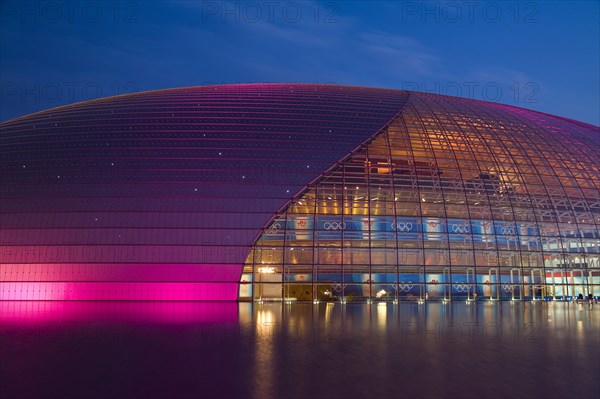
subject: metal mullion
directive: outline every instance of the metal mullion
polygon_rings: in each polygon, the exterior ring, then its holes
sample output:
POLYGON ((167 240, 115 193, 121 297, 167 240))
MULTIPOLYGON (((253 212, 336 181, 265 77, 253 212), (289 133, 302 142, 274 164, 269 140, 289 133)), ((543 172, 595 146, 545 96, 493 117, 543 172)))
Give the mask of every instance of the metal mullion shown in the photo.
POLYGON ((315 289, 315 283, 317 276, 317 267, 315 261, 317 254, 315 246, 316 236, 317 216, 317 212, 319 199, 318 195, 319 191, 319 185, 317 182, 314 186, 315 195, 314 200, 313 215, 312 240, 312 250, 313 254, 312 259, 312 277, 311 281, 312 287, 312 294, 313 304, 316 300, 316 295, 317 293, 315 289))
POLYGON ((392 187, 393 208, 394 216, 393 221, 394 225, 395 251, 395 266, 396 272, 395 285, 395 302, 399 302, 399 258, 398 254, 399 248, 397 226, 397 208, 396 193, 393 170, 394 170, 394 164, 392 159, 391 146, 389 136, 389 127, 385 134, 386 144, 388 152, 389 167, 390 183, 392 187))
MULTIPOLYGON (((447 211, 444 191, 443 186, 441 183, 441 179, 438 174, 437 177, 440 183, 440 190, 444 199, 443 204, 444 213, 446 221, 446 233, 445 231, 446 238, 448 258, 448 265, 450 269, 450 273, 452 276, 452 261, 451 257, 450 234, 448 231, 448 215, 447 211)), ((414 104, 411 104, 413 110, 421 123, 421 125, 423 128, 423 138, 421 138, 424 144, 427 143, 431 152, 431 156, 437 168, 437 159, 430 140, 427 134, 428 131, 420 112, 414 104)), ((423 200, 419 197, 419 204, 423 200)))
POLYGON ((369 270, 369 297, 366 301, 370 302, 372 301, 373 293, 372 260, 372 232, 371 227, 372 223, 371 216, 371 197, 370 176, 371 168, 369 162, 370 162, 369 155, 369 149, 367 143, 365 150, 365 154, 367 166, 366 179, 366 194, 365 198, 367 202, 367 206, 368 238, 368 248, 369 270))
MULTIPOLYGON (((421 267, 423 270, 423 284, 419 283, 420 290, 419 291, 420 300, 424 299, 427 288, 427 283, 425 278, 426 264, 425 266, 426 258, 425 247, 424 238, 425 240, 424 234, 421 234, 420 247, 422 259, 422 263, 417 271, 420 281, 421 275, 421 267)), ((403 135, 407 142, 407 148, 410 153, 410 158, 413 163, 413 167, 415 164, 415 158, 409 130, 404 114, 401 114, 398 119, 399 123, 404 127, 403 135)), ((422 212, 420 188, 418 174, 415 173, 417 200, 419 215, 419 219, 422 223, 423 212, 422 212)))

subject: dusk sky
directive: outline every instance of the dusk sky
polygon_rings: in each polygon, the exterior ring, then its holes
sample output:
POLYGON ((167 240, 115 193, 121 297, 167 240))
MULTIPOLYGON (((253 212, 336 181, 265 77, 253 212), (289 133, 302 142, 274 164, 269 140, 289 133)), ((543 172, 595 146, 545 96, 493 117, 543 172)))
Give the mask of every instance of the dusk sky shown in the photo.
POLYGON ((270 82, 328 83, 424 91, 494 101, 567 117, 596 125, 600 124, 600 4, 596 1, 486 2, 358 2, 341 1, 325 2, 293 1, 226 2, 200 1, 164 2, 160 1, 98 2, 3 1, 1 5, 0 46, 0 122, 51 107, 123 93, 177 87, 227 83, 270 82))

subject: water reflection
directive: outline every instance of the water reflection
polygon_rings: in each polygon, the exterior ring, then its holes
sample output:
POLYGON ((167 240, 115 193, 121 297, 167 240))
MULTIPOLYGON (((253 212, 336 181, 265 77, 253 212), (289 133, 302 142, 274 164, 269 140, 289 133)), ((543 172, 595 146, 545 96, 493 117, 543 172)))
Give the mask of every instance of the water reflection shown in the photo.
POLYGON ((446 397, 503 396, 563 397, 577 395, 588 397, 598 392, 600 306, 534 302, 355 304, 333 304, 145 302, 0 302, 0 384, 6 397, 105 397, 109 396, 180 397, 250 397, 263 398, 290 397, 307 398, 426 396, 446 397), (569 370, 569 378, 563 378, 565 370, 569 370))

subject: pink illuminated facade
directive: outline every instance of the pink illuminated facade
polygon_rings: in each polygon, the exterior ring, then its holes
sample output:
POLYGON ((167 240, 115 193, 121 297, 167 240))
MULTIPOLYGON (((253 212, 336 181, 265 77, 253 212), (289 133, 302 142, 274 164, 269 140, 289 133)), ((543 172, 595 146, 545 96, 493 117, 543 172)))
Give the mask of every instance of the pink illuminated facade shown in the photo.
POLYGON ((0 300, 229 300, 386 301, 465 298, 514 299, 566 298, 580 293, 600 296, 600 132, 598 127, 554 116, 498 104, 414 92, 329 85, 249 84, 164 90, 96 100, 49 110, 1 123, 0 252, 0 300))

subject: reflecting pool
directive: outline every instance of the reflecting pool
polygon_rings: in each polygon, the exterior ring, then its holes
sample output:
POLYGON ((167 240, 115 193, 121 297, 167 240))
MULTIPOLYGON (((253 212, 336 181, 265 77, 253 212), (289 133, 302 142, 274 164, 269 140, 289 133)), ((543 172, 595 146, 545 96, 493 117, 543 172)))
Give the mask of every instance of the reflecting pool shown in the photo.
POLYGON ((141 397, 146 398, 343 398, 448 397, 452 398, 511 397, 578 398, 599 397, 600 390, 600 304, 581 304, 558 302, 528 302, 332 304, 153 302, 0 302, 0 397, 7 398, 58 397, 69 398, 141 397))

